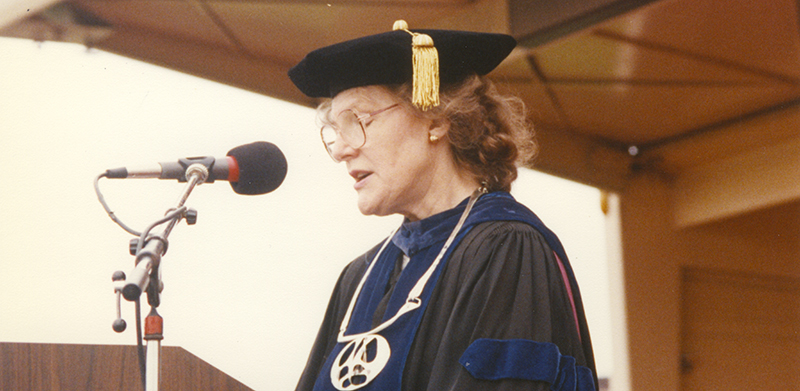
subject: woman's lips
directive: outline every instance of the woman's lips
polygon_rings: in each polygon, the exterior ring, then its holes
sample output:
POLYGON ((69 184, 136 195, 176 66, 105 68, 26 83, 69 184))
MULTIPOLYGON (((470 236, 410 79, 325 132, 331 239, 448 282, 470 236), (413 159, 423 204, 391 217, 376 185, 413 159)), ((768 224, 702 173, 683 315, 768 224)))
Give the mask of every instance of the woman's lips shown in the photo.
POLYGON ((368 177, 372 174, 372 172, 355 170, 357 171, 351 171, 350 174, 356 181, 355 185, 354 183, 354 188, 357 190, 364 187, 366 185, 366 181, 368 177))

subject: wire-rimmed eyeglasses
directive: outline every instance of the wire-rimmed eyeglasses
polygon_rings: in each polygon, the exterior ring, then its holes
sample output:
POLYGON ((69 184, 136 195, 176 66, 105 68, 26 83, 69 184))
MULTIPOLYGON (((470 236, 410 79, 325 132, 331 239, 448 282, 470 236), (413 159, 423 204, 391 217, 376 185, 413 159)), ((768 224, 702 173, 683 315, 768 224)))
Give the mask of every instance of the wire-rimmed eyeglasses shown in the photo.
POLYGON ((339 113, 331 123, 325 124, 321 127, 320 135, 326 150, 331 157, 336 162, 340 161, 334 157, 332 149, 337 140, 337 135, 346 145, 356 149, 361 148, 366 142, 365 127, 369 119, 377 115, 399 106, 399 102, 382 109, 368 113, 360 113, 353 109, 346 109, 339 113))

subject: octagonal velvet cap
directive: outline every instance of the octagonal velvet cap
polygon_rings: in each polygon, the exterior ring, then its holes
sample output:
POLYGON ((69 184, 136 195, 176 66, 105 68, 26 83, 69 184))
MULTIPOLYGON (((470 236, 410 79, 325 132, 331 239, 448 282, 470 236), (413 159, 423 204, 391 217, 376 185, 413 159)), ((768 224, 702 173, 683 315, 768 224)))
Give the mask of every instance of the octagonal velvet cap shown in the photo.
MULTIPOLYGON (((412 56, 412 36, 408 31, 396 30, 339 43, 312 51, 299 63, 288 72, 293 83, 307 96, 318 98, 326 97, 330 98, 347 89, 364 86, 400 84, 411 80, 413 75, 412 56)), ((499 65, 510 53, 516 45, 516 40, 510 35, 446 30, 411 30, 415 33, 426 34, 432 38, 434 47, 438 50, 439 77, 443 84, 457 82, 471 74, 485 75, 499 65)))

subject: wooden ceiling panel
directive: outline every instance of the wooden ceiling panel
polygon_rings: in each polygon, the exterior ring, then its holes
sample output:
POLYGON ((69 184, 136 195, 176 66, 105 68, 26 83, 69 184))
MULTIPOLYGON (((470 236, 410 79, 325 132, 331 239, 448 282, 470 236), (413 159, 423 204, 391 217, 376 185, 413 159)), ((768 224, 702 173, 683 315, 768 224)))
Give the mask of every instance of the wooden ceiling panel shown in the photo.
POLYGON ((723 64, 665 48, 647 46, 598 34, 585 34, 576 38, 560 41, 532 50, 533 58, 547 81, 584 81, 588 83, 615 81, 624 84, 653 84, 664 83, 697 85, 767 83, 777 81, 760 73, 752 72, 742 68, 727 66, 723 64))
POLYGON ((531 67, 530 63, 528 60, 527 49, 519 48, 515 48, 508 57, 491 72, 490 75, 505 79, 514 80, 521 82, 530 82, 541 83, 541 81, 531 67))
POLYGON ((198 4, 191 1, 147 0, 114 1, 92 0, 80 0, 75 3, 80 7, 96 15, 117 28, 135 30, 167 36, 173 39, 197 42, 201 42, 212 45, 233 48, 233 44, 223 33, 198 4))
POLYGON ((566 123, 560 110, 556 107, 548 89, 537 73, 531 68, 531 64, 528 60, 527 49, 517 48, 489 75, 496 83, 501 91, 520 97, 525 103, 529 114, 535 125, 545 124, 562 129, 566 127, 566 123))
POLYGON ((687 132, 749 113, 795 99, 800 93, 800 87, 784 86, 717 86, 705 87, 676 85, 668 88, 657 86, 600 85, 592 86, 576 83, 550 84, 573 130, 578 132, 593 135, 631 145, 645 145, 665 142, 669 139, 681 137, 687 132))
POLYGON ((796 83, 800 78, 800 67, 796 66, 800 58, 800 28, 798 24, 797 0, 774 0, 764 1, 742 0, 700 0, 690 1, 670 0, 658 2, 607 22, 596 28, 634 39, 673 48, 724 62, 736 64, 780 78, 787 77, 796 83))
POLYGON ((558 106, 550 96, 548 91, 543 85, 539 84, 527 83, 529 84, 517 84, 510 86, 504 86, 504 91, 509 91, 523 99, 530 117, 534 124, 534 128, 541 125, 549 128, 566 130, 570 128, 567 120, 558 106))
POLYGON ((311 50, 338 42, 380 32, 390 31, 395 20, 403 18, 412 26, 429 26, 432 20, 453 11, 453 6, 439 4, 438 8, 431 8, 425 4, 410 2, 406 4, 382 5, 371 3, 285 3, 258 3, 225 1, 209 3, 210 7, 220 20, 247 51, 255 55, 278 59, 283 62, 295 63, 311 50))

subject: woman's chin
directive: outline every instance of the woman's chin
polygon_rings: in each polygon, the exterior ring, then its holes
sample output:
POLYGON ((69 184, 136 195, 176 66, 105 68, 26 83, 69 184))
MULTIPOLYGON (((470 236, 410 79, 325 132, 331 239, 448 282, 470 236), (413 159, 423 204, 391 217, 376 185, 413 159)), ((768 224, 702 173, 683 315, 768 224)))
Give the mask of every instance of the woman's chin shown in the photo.
POLYGON ((377 208, 370 204, 364 204, 360 202, 358 204, 358 208, 361 213, 366 216, 374 215, 375 216, 381 216, 385 215, 379 212, 377 208))
POLYGON ((374 214, 374 206, 373 204, 367 195, 363 194, 360 190, 358 193, 357 206, 360 212, 364 215, 370 215, 374 214))
POLYGON ((386 210, 385 206, 381 201, 380 197, 375 197, 370 195, 363 192, 359 192, 357 205, 359 210, 363 215, 368 216, 372 215, 377 216, 386 216, 392 214, 393 212, 386 210))

